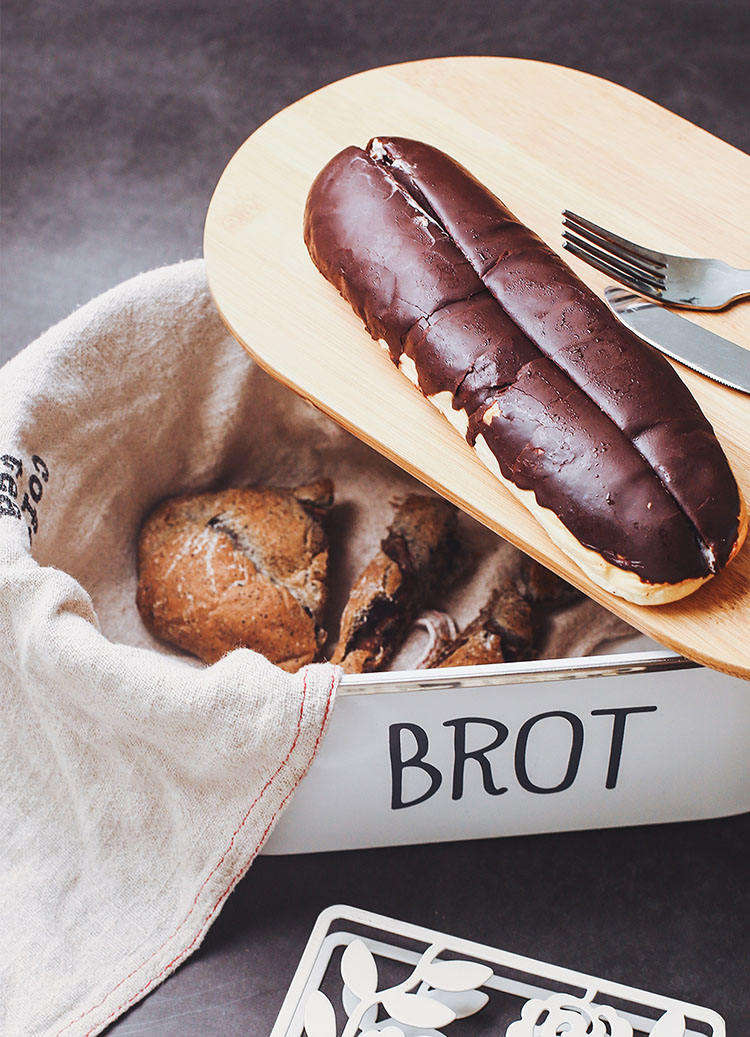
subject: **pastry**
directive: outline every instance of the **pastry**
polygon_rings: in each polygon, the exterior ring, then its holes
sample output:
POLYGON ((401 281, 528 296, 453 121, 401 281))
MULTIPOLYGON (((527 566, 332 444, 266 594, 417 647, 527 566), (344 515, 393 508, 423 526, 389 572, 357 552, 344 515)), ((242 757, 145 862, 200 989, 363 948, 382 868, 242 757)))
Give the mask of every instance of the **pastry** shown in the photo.
POLYGON ((369 333, 387 348, 394 363, 469 441, 482 461, 534 515, 552 539, 599 586, 640 604, 660 604, 691 593, 729 562, 744 541, 748 519, 732 472, 712 429, 689 391, 663 356, 625 329, 569 267, 464 168, 434 147, 400 138, 375 138, 365 150, 351 146, 334 157, 312 183, 305 210, 304 235, 312 260, 362 318, 369 333))
POLYGON ((410 494, 398 508, 379 550, 355 582, 342 615, 339 638, 331 660, 350 673, 371 672, 385 667, 404 640, 414 621, 439 588, 456 573, 459 563, 459 550, 456 538, 456 509, 441 498, 410 494))
POLYGON ((290 672, 316 659, 326 635, 320 623, 325 604, 328 543, 321 521, 333 499, 332 483, 327 480, 292 490, 260 488, 237 489, 172 498, 160 504, 143 525, 139 539, 137 604, 144 623, 156 637, 175 645, 211 664, 236 647, 252 648, 290 672))

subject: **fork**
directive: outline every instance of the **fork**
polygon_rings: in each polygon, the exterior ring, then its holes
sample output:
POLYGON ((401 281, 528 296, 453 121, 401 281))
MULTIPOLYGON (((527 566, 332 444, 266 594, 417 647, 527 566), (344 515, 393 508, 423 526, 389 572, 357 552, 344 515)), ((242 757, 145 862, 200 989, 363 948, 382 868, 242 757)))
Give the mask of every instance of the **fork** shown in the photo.
POLYGON ((596 268, 641 294, 670 305, 703 310, 720 310, 737 300, 750 296, 750 270, 737 269, 720 260, 681 257, 646 248, 613 233, 566 209, 563 214, 564 248, 596 268))

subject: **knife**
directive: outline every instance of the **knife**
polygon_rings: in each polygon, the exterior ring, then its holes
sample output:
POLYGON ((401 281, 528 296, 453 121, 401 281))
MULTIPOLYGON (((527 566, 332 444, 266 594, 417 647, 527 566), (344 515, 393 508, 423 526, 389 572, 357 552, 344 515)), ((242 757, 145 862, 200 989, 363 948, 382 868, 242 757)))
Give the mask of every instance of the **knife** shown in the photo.
POLYGON ((608 286, 605 290, 606 301, 619 320, 637 335, 663 353, 702 374, 733 389, 750 394, 750 351, 677 315, 659 304, 650 302, 627 290, 616 286, 608 286))

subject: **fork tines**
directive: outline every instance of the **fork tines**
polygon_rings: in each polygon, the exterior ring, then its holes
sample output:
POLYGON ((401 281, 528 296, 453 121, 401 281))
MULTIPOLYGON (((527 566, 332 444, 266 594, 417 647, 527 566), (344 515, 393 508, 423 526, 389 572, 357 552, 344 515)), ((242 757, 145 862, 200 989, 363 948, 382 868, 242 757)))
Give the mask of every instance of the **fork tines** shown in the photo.
POLYGON ((563 232, 564 246, 567 250, 608 275, 634 289, 650 296, 658 296, 665 289, 667 266, 653 252, 615 234, 566 209, 563 213, 563 225, 570 229, 563 232))

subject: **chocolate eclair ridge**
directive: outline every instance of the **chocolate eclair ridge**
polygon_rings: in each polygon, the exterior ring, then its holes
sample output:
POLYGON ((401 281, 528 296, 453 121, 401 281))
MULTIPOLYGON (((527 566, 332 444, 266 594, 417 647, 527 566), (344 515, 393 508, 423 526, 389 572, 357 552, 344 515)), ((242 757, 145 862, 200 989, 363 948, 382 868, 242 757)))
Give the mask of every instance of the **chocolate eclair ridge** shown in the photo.
MULTIPOLYGON (((480 263, 484 239, 472 226, 473 210, 464 206, 466 190, 479 192, 478 217, 494 248, 500 231, 492 223, 496 208, 515 234, 530 236, 536 291, 550 250, 454 161, 427 145, 391 138, 376 138, 369 153, 350 146, 329 162, 310 187, 305 213, 305 241, 314 263, 360 316, 371 336, 383 344, 400 370, 473 446, 478 457, 533 514, 555 543, 599 585, 637 603, 656 604, 690 594, 736 554, 747 529, 744 507, 718 442, 692 397, 663 357, 655 360, 617 332, 592 353, 593 390, 581 373, 587 365, 574 355, 572 364, 558 354, 567 334, 564 308, 550 319, 546 294, 537 326, 507 312, 485 273, 500 268, 502 258, 490 250, 480 263), (442 193, 437 200, 426 192, 407 161, 394 153, 394 142, 401 151, 412 149, 448 171, 444 183, 427 185, 442 193), (679 385, 673 401, 649 380, 651 370, 662 376, 662 364, 679 385), (602 371, 615 357, 631 375, 625 390, 622 371, 614 377, 609 401, 602 371), (704 466, 691 481, 680 445, 684 440, 704 466), (647 406, 640 407, 641 377, 647 406), (688 497, 689 515, 678 497, 688 497)), ((560 258, 550 262, 567 305, 572 301, 599 319, 601 302, 581 282, 571 283, 560 258)))
MULTIPOLYGON (((560 515, 550 506, 549 485, 537 483, 534 493, 512 481, 501 469, 497 454, 501 457, 495 424, 499 416, 499 403, 509 392, 501 389, 487 397, 478 421, 472 421, 475 435, 468 437, 480 459, 536 517, 563 551, 579 563, 591 579, 615 593, 643 604, 662 602, 695 590, 710 574, 700 570, 701 560, 693 535, 682 514, 667 498, 658 482, 620 435, 621 454, 613 472, 610 457, 606 452, 597 462, 591 482, 601 478, 613 492, 618 475, 629 476, 620 493, 627 493, 639 482, 655 496, 647 504, 662 508, 662 520, 670 525, 672 537, 682 537, 682 547, 667 574, 678 573, 683 562, 682 554, 693 549, 696 571, 684 573, 691 579, 646 580, 632 571, 625 579, 616 579, 616 573, 627 573, 622 565, 610 564, 615 559, 603 557, 603 553, 587 549, 599 543, 595 537, 586 543, 586 526, 572 514, 576 536, 562 522, 561 516, 571 513, 571 500, 585 492, 573 481, 567 500, 561 494, 572 473, 583 465, 585 477, 589 467, 588 456, 599 448, 600 442, 593 434, 602 426, 614 438, 619 435, 586 397, 571 387, 549 361, 541 359, 525 367, 527 372, 547 367, 545 382, 555 378, 578 399, 577 453, 563 448, 560 467, 553 482, 556 496, 553 500, 560 515), (656 592, 654 587, 669 586, 670 591, 656 592)), ((470 423, 466 411, 456 407, 454 396, 446 390, 430 393, 421 381, 417 364, 407 353, 399 358, 398 367, 464 437, 470 423)), ((525 388, 522 370, 520 400, 534 421, 530 431, 544 429, 546 409, 537 407, 542 417, 534 416, 525 388)), ((635 540, 616 528, 610 531, 611 554, 628 550, 635 540)), ((600 517, 600 528, 611 519, 608 493, 606 497, 594 498, 589 504, 600 517)), ((519 403, 508 398, 503 402, 511 419, 515 414, 517 423, 525 416, 518 413, 519 403)), ((554 470, 556 445, 547 445, 546 454, 554 470)), ((521 422, 521 441, 526 442, 525 424, 521 422)), ((544 435, 556 430, 552 423, 544 435)), ((428 387, 436 389, 437 380, 428 387)), ((675 545, 670 541, 667 552, 675 545)))

